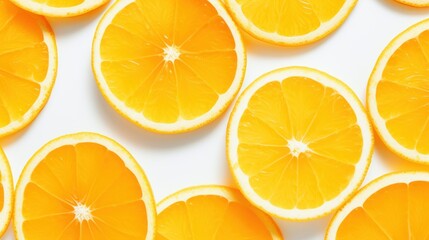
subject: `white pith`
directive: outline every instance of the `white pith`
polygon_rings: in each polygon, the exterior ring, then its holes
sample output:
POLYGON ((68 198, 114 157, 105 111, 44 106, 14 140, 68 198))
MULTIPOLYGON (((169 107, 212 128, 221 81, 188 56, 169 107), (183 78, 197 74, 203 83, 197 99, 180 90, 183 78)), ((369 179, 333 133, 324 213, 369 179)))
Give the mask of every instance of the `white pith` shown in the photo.
POLYGON ((313 69, 302 67, 290 67, 273 71, 262 76, 253 82, 244 92, 239 98, 233 110, 229 123, 227 134, 227 152, 229 163, 239 186, 246 198, 258 207, 271 214, 284 219, 301 220, 313 219, 327 214, 337 208, 349 198, 357 189, 363 180, 370 162, 373 146, 373 138, 371 129, 368 118, 360 101, 354 93, 344 84, 336 80, 333 82, 333 77, 313 69), (239 123, 242 115, 246 109, 249 101, 256 91, 266 84, 273 81, 279 81, 293 76, 303 76, 318 81, 323 85, 334 89, 345 98, 355 112, 358 124, 361 128, 363 143, 361 157, 355 167, 355 174, 346 188, 336 197, 331 200, 324 202, 324 204, 316 208, 308 209, 286 209, 272 205, 269 201, 262 198, 253 190, 249 182, 249 178, 241 169, 238 163, 238 148, 239 140, 237 135, 239 123))

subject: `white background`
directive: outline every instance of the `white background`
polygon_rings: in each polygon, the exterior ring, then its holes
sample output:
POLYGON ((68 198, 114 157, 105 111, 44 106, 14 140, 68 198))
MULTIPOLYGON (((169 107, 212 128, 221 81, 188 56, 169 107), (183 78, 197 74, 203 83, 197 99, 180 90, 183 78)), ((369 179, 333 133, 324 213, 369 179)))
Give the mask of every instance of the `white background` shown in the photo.
MULTIPOLYGON (((106 10, 106 6, 83 16, 67 19, 49 19, 56 34, 59 58, 58 76, 49 102, 36 120, 27 128, 12 136, 1 139, 0 143, 9 159, 12 169, 15 182, 24 166, 33 153, 48 141, 64 134, 85 131, 97 132, 113 138, 129 150, 143 167, 153 188, 155 198, 157 202, 171 193, 186 187, 204 184, 220 184, 233 185, 225 157, 225 131, 230 110, 217 121, 191 133, 169 136, 154 134, 139 128, 121 117, 105 101, 99 92, 92 74, 90 61, 92 39, 96 25, 102 13, 106 10)), ((399 4, 391 0, 360 0, 343 26, 326 38, 309 46, 293 48, 278 47, 262 43, 243 34, 248 53, 248 63, 246 76, 242 90, 263 73, 285 66, 301 65, 320 69, 346 82, 364 102, 367 80, 378 56, 391 39, 412 24, 429 17, 429 9, 416 9, 399 4)), ((376 136, 375 153, 365 183, 387 172, 425 168, 401 159, 389 152, 376 136)), ((322 239, 331 215, 321 219, 309 222, 297 223, 276 219, 287 240, 322 239)), ((3 239, 14 239, 11 227, 3 239)))

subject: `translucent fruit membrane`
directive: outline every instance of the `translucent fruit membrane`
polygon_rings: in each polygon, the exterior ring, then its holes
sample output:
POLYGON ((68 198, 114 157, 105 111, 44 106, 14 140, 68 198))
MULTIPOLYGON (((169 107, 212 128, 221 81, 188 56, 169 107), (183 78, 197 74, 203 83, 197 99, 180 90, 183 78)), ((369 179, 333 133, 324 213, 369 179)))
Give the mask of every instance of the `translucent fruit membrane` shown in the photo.
POLYGON ((260 88, 251 98, 246 109, 241 118, 238 131, 239 140, 238 153, 238 162, 242 170, 249 178, 250 185, 259 196, 269 201, 274 205, 286 209, 306 209, 319 207, 326 201, 333 199, 347 187, 355 171, 355 164, 360 160, 363 144, 361 130, 357 123, 356 115, 347 101, 337 91, 311 79, 302 77, 292 77, 281 81, 271 82, 260 88))
POLYGON ((111 91, 118 99, 136 112, 143 115, 151 121, 163 123, 173 123, 181 119, 190 120, 194 119, 209 111, 216 103, 220 95, 224 94, 230 87, 235 77, 237 68, 237 55, 235 51, 235 43, 229 28, 213 6, 206 1, 184 0, 159 0, 155 1, 137 0, 120 11, 107 28, 101 42, 102 72, 111 91))
POLYGON ((386 240, 393 239, 427 239, 429 236, 429 183, 424 181, 417 181, 409 184, 401 183, 391 185, 383 188, 369 197, 362 206, 355 209, 345 218, 339 227, 336 238, 341 240, 370 239, 386 240))
POLYGON ((142 190, 136 177, 124 164, 118 156, 101 145, 93 143, 80 143, 75 145, 66 145, 52 151, 40 162, 31 175, 31 179, 24 191, 24 199, 22 213, 24 218, 23 229, 25 240, 65 239, 146 239, 147 227, 147 218, 145 204, 142 199, 142 190))
POLYGON ((203 195, 189 198, 188 200, 176 202, 160 212, 157 218, 158 223, 156 240, 176 240, 203 239, 224 240, 247 239, 271 240, 272 236, 257 215, 246 205, 236 202, 232 202, 220 196, 210 195, 203 195))
POLYGON ((423 154, 429 154, 429 57, 429 31, 424 31, 416 37, 407 41, 400 46, 391 57, 386 65, 380 81, 377 86, 376 99, 378 111, 385 122, 387 128, 393 138, 406 148, 418 151, 423 154))
POLYGON ((342 7, 346 0, 308 0, 304 1, 300 0, 236 0, 240 5, 245 16, 253 22, 257 27, 266 32, 277 33, 284 36, 298 36, 307 34, 319 28, 324 23, 332 19, 342 7))
POLYGON ((16 7, 7 0, 0 0, 0 128, 4 127, 16 120, 21 118, 33 105, 40 93, 40 84, 45 79, 47 72, 49 59, 48 48, 44 41, 43 32, 38 24, 38 20, 32 15, 16 7))

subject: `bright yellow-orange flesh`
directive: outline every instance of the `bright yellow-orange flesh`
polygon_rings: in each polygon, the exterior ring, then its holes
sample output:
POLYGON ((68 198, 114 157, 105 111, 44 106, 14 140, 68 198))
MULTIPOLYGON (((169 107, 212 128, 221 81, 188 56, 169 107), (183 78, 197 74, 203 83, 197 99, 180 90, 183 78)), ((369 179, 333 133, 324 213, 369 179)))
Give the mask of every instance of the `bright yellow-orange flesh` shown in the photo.
POLYGON ((330 20, 337 14, 344 4, 346 0, 305 0, 307 1, 299 0, 236 0, 241 6, 242 11, 247 18, 260 29, 266 32, 275 33, 284 36, 299 36, 307 34, 319 28, 320 25, 330 20))
POLYGON ((191 120, 197 118, 210 110, 216 103, 220 95, 225 93, 231 85, 234 79, 237 67, 237 55, 235 51, 235 42, 228 27, 212 5, 206 0, 160 0, 154 1, 136 0, 118 13, 106 30, 102 39, 100 49, 102 61, 102 72, 111 91, 116 97, 130 108, 152 121, 162 123, 173 123, 181 119, 191 120))
POLYGON ((238 153, 238 162, 242 170, 249 178, 250 184, 256 193, 276 206, 286 209, 306 209, 319 207, 326 201, 333 199, 346 188, 354 174, 355 166, 361 156, 363 140, 360 128, 356 121, 356 116, 348 102, 335 90, 325 86, 311 79, 302 77, 292 77, 279 82, 271 82, 257 90, 250 100, 247 107, 240 120, 238 131, 239 142, 238 153))
POLYGON ((201 195, 192 197, 185 201, 179 201, 169 206, 157 215, 157 231, 156 240, 187 240, 191 239, 200 240, 206 239, 223 240, 256 239, 261 240, 272 240, 272 235, 264 226, 262 221, 248 206, 238 202, 233 201, 229 201, 223 197, 214 195, 201 195))
POLYGON ((26 240, 65 239, 146 239, 147 227, 147 217, 145 204, 142 199, 142 191, 136 176, 127 168, 118 156, 101 145, 93 143, 80 143, 76 145, 66 145, 52 151, 40 162, 31 175, 31 180, 25 188, 23 198, 22 213, 24 220, 22 229, 26 240), (85 210, 89 210, 89 215, 85 214, 85 210))
POLYGON ((80 5, 81 4, 85 1, 83 0, 33 0, 34 2, 52 7, 63 8, 71 7, 80 5))
POLYGON ((21 118, 32 106, 40 94, 40 84, 45 79, 47 72, 49 59, 48 48, 44 41, 43 33, 35 16, 32 15, 14 6, 6 0, 0 0, 0 128, 8 126, 12 122, 21 118))
POLYGON ((351 239, 349 240, 360 239, 377 239, 381 240, 398 239, 426 239, 429 235, 429 182, 417 181, 409 184, 401 183, 397 183, 383 188, 372 195, 365 201, 362 207, 359 207, 350 212, 340 225, 337 234, 336 239, 342 240, 351 239))
POLYGON ((376 95, 376 100, 378 111, 381 116, 385 121, 386 126, 393 138, 406 148, 417 151, 423 154, 429 154, 429 63, 428 59, 429 53, 429 30, 423 32, 415 38, 409 40, 402 44, 395 52, 389 60, 383 72, 382 77, 377 86, 376 95))

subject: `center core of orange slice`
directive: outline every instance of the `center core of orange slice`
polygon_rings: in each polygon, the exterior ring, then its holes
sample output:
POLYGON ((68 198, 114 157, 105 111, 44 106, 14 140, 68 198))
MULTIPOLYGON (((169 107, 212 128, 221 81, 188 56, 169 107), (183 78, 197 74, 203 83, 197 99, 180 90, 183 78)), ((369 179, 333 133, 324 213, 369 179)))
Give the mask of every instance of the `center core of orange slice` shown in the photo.
POLYGON ((290 150, 291 155, 295 157, 299 157, 301 153, 304 153, 308 151, 309 150, 308 145, 301 141, 300 141, 293 139, 294 140, 289 140, 287 146, 290 150))
POLYGON ((78 202, 76 206, 74 206, 74 212, 76 221, 77 220, 81 223, 84 221, 89 221, 93 219, 92 213, 91 209, 87 206, 79 202, 78 202))
POLYGON ((170 45, 172 46, 167 46, 167 47, 163 49, 164 53, 164 61, 166 62, 170 62, 174 63, 176 59, 177 60, 180 56, 180 53, 179 48, 174 45, 170 45))

